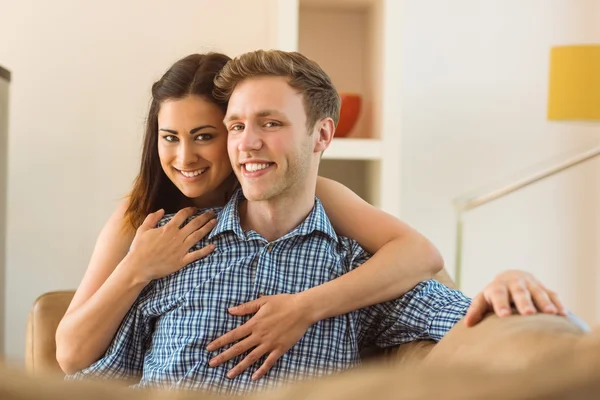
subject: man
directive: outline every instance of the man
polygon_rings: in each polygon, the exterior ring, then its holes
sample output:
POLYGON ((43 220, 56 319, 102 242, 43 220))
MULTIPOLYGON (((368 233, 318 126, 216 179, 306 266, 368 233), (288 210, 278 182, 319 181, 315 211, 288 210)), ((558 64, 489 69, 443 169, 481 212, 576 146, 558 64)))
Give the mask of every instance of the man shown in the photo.
MULTIPOLYGON (((229 131, 228 148, 231 161, 242 188, 220 212, 217 224, 206 240, 216 245, 216 251, 209 257, 148 285, 130 310, 105 356, 78 375, 122 379, 141 375, 140 387, 165 386, 212 390, 228 394, 239 394, 285 382, 337 372, 360 364, 360 352, 372 346, 389 347, 421 339, 439 340, 465 316, 472 301, 458 291, 449 289, 435 281, 422 282, 399 299, 365 308, 352 313, 327 319, 315 318, 306 322, 311 327, 285 355, 269 352, 255 335, 236 337, 241 340, 219 355, 213 352, 233 338, 215 343, 210 342, 246 321, 248 317, 226 313, 227 309, 257 298, 301 292, 329 281, 357 267, 370 257, 356 242, 336 235, 314 193, 320 157, 332 140, 339 111, 339 97, 329 78, 319 66, 297 53, 257 51, 243 55, 226 66, 217 80, 218 94, 230 102, 224 123, 229 131)), ((474 313, 483 313, 488 305, 481 297, 474 313)))

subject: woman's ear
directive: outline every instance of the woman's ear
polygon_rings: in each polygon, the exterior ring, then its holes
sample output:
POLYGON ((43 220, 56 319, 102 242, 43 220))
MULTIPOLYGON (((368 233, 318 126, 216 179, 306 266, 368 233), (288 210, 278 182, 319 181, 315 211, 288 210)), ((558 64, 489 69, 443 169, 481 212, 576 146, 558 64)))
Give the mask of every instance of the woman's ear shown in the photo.
POLYGON ((328 148, 334 136, 335 130, 335 125, 334 121, 330 118, 324 118, 319 120, 315 125, 314 133, 316 137, 314 152, 318 153, 322 152, 328 148))

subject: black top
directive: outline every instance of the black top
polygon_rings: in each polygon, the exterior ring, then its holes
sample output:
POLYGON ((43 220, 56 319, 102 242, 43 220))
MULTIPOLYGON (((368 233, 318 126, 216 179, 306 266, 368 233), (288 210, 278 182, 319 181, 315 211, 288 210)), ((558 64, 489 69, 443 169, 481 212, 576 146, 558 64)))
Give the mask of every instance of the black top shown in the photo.
POLYGON ((10 82, 11 78, 11 74, 10 71, 0 66, 0 78, 2 78, 9 82, 10 82))

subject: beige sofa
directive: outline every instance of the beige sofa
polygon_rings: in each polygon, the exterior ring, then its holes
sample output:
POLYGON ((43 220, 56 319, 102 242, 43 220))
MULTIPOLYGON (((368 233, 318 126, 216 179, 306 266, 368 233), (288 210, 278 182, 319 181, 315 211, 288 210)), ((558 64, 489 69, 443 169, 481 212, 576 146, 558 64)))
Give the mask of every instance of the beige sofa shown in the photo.
MULTIPOLYGON (((539 315, 534 317, 515 316, 504 318, 489 316, 474 328, 467 328, 460 322, 438 345, 425 341, 404 345, 394 351, 393 363, 388 362, 389 358, 346 373, 312 382, 296 384, 273 392, 249 396, 248 400, 259 400, 408 399, 442 398, 447 399, 596 399, 600 396, 600 329, 591 335, 582 335, 582 328, 566 318, 546 315, 539 315)), ((26 366, 29 374, 0 367, 0 398, 9 400, 66 399, 116 399, 212 400, 220 397, 199 393, 155 392, 149 393, 125 391, 109 383, 79 382, 69 385, 59 379, 62 374, 55 358, 55 330, 73 296, 73 291, 46 293, 37 299, 30 312, 27 329, 26 366)), ((435 278, 449 286, 453 285, 447 274, 443 273, 435 278)))
MULTIPOLYGON (((455 327, 437 344, 430 341, 417 341, 383 352, 387 357, 382 359, 381 354, 377 354, 368 361, 376 360, 379 364, 392 361, 396 364, 410 364, 413 360, 440 365, 449 364, 455 366, 461 365, 491 367, 497 370, 524 370, 541 359, 572 345, 585 331, 586 327, 579 324, 577 320, 549 315, 542 315, 523 317, 515 315, 507 318, 488 317, 474 328, 468 328, 461 322, 455 327)), ((73 290, 45 293, 36 300, 30 312, 27 329, 26 352, 26 367, 28 371, 35 374, 44 373, 63 374, 56 360, 55 331, 73 296, 73 290)), ((443 270, 435 279, 452 288, 454 284, 443 270)))
MULTIPOLYGON (((65 313, 75 291, 56 291, 43 294, 35 301, 31 309, 28 320, 26 338, 26 366, 27 370, 34 373, 45 372, 62 373, 56 359, 56 349, 55 334, 58 324, 65 313)), ((433 342, 426 341, 402 346, 403 347, 394 353, 403 360, 423 358, 431 349, 433 342)), ((447 272, 442 271, 435 278, 449 287, 455 287, 447 272)))

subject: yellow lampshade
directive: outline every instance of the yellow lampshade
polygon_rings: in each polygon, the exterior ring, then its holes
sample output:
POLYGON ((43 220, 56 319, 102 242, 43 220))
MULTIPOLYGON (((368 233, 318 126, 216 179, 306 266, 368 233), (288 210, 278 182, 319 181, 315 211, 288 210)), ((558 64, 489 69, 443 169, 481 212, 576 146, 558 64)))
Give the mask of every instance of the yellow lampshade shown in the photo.
POLYGON ((572 46, 559 46, 551 49, 550 64, 550 74, 548 108, 548 120, 600 120, 600 45, 574 45, 572 46))

